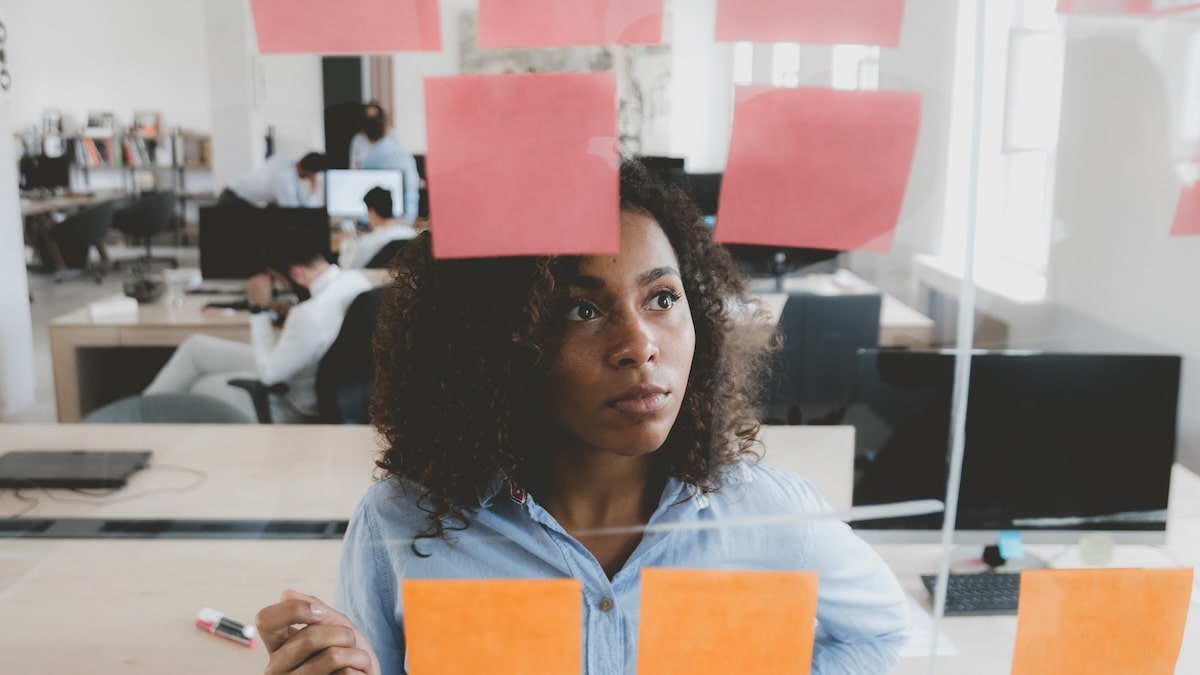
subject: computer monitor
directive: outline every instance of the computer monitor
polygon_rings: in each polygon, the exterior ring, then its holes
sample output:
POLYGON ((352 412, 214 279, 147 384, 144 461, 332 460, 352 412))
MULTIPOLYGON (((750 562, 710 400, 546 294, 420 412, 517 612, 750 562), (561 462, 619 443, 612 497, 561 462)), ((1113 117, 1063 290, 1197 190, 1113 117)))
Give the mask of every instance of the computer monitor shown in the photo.
MULTIPOLYGON (((1177 355, 1073 354, 1030 352, 979 352, 972 356, 955 539, 960 543, 992 544, 1000 531, 1017 530, 1031 543, 1075 543, 1082 531, 1110 531, 1121 543, 1163 543, 1165 535, 1170 478, 1176 450, 1176 426, 1181 360, 1177 355)), ((840 421, 857 426, 854 505, 878 504, 915 499, 944 499, 947 479, 954 358, 953 353, 865 350, 860 353, 860 379, 840 421)), ((940 515, 853 523, 862 534, 875 541, 936 541, 943 521, 940 515)))
POLYGON ((298 225, 320 241, 324 248, 323 253, 327 259, 332 259, 329 214, 322 208, 285 208, 271 207, 262 209, 242 206, 209 206, 199 208, 199 246, 201 277, 207 280, 244 280, 265 270, 266 251, 273 241, 277 241, 285 225, 298 225))
POLYGON ((680 168, 669 170, 670 181, 685 190, 700 209, 703 215, 707 217, 715 217, 717 214, 723 173, 689 173, 680 168))
POLYGON ((665 180, 671 180, 673 171, 683 172, 685 166, 685 162, 684 158, 678 157, 654 156, 642 156, 637 159, 653 174, 655 174, 665 180))
POLYGON ((326 171, 326 206, 329 216, 336 218, 361 219, 366 217, 367 211, 363 198, 367 192, 376 187, 381 187, 390 191, 397 212, 402 210, 404 194, 403 189, 403 173, 398 170, 350 170, 338 169, 326 171))
POLYGON ((66 155, 59 157, 39 156, 23 156, 19 162, 19 188, 24 191, 66 189, 70 187, 70 158, 66 155))

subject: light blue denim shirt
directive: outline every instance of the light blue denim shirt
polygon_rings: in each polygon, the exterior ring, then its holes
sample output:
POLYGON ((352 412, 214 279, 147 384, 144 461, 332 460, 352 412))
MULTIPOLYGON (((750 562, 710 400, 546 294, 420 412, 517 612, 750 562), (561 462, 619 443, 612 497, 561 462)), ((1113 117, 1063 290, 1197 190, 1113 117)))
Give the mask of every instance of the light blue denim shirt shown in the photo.
MULTIPOLYGON (((483 494, 466 530, 453 533, 453 543, 423 538, 417 546, 429 557, 417 557, 408 545, 414 533, 426 527, 426 514, 415 506, 415 491, 393 478, 372 485, 356 510, 345 537, 335 605, 352 619, 376 651, 385 675, 403 674, 406 663, 400 581, 407 579, 576 578, 583 584, 584 672, 588 675, 635 674, 636 664, 641 569, 651 567, 745 570, 812 570, 819 573, 817 625, 811 672, 817 675, 886 673, 897 659, 909 626, 908 608, 902 589, 883 560, 842 522, 832 519, 798 519, 790 525, 715 527, 711 529, 654 531, 645 535, 621 570, 610 580, 594 557, 529 495, 501 481, 483 494)), ((648 526, 701 521, 715 522, 789 513, 797 514, 830 509, 810 483, 792 474, 748 463, 733 471, 719 491, 703 495, 679 481, 670 480, 648 526)), ((513 620, 537 620, 516 612, 513 620)))
POLYGON ((396 204, 402 206, 404 212, 395 214, 411 220, 417 219, 419 203, 419 176, 415 158, 408 152, 391 136, 386 136, 370 146, 362 161, 362 169, 374 169, 401 170, 403 178, 404 199, 396 199, 396 204))

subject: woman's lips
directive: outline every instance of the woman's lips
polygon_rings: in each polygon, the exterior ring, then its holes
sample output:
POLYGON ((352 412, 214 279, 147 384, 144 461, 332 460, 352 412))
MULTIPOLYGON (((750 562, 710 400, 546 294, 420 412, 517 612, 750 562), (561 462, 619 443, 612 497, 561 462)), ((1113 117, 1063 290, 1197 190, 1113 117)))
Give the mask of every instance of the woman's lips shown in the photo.
POLYGON ((667 405, 668 392, 632 396, 611 401, 608 405, 619 412, 630 415, 652 415, 663 409, 667 405))

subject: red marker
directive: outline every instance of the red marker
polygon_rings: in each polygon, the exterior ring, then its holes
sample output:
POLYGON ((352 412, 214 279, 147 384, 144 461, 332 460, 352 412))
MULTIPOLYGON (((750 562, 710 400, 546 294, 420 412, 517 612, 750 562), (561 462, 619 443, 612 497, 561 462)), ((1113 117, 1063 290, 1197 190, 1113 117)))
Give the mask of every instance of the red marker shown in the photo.
POLYGON ((248 647, 254 647, 256 643, 257 632, 255 626, 248 626, 227 617, 222 613, 216 610, 208 608, 202 608, 198 613, 195 623, 197 627, 210 633, 232 640, 248 647))

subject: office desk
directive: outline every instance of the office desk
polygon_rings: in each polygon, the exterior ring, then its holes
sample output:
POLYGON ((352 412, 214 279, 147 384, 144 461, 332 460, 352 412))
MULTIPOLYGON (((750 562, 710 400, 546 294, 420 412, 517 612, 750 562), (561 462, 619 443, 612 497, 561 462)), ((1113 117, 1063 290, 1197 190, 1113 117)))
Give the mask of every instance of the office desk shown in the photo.
MULTIPOLYGON (((56 213, 71 213, 95 205, 128 197, 128 194, 121 192, 101 192, 99 193, 62 195, 35 199, 23 198, 19 199, 22 218, 33 218, 36 224, 35 234, 42 248, 52 260, 43 262, 52 264, 56 270, 64 269, 66 264, 51 233, 57 223, 52 216, 56 213)), ((98 248, 102 259, 107 262, 107 251, 101 243, 98 248)))
MULTIPOLYGON (((0 634, 0 672, 179 673, 260 672, 267 660, 261 648, 251 650, 202 632, 191 625, 197 610, 207 605, 248 623, 259 608, 276 600, 279 590, 291 587, 331 600, 340 546, 338 541, 0 540, 0 615, 6 618, 0 634)), ((347 517, 371 479, 374 433, 367 427, 130 425, 5 426, 4 448, 152 448, 155 462, 207 470, 207 482, 193 492, 157 494, 104 506, 54 503, 44 499, 30 515, 91 515, 100 517, 211 516, 347 517)), ((946 618, 942 627, 959 654, 937 657, 937 673, 1009 674, 1016 625, 1015 616, 946 618)), ((1163 566, 1200 563, 1200 477, 1177 465, 1173 477, 1168 549, 1178 562, 1155 547, 1118 547, 1116 565, 1163 566)), ((791 463, 781 455, 793 446, 812 458, 852 440, 844 432, 826 427, 798 427, 782 431, 766 430, 767 457, 791 463)), ((888 545, 878 547, 905 587, 927 609, 929 601, 917 575, 936 569, 940 552, 936 545, 888 545)), ((1177 673, 1200 673, 1200 611, 1194 605, 1190 623, 1194 637, 1185 641, 1177 673)), ((168 487, 187 475, 151 470, 135 475, 126 491, 168 487)), ((904 658, 892 672, 903 675, 928 673, 927 658, 904 658)), ((0 496, 0 515, 26 505, 6 493, 0 496)), ((1060 547, 1037 547, 1037 552, 1048 557, 1061 552, 1060 547)), ((1073 562, 1067 554, 1055 562, 1061 567, 1073 562)))
POLYGON ((140 305, 136 314, 97 319, 93 319, 87 306, 51 320, 49 328, 58 422, 77 422, 88 412, 118 398, 136 393, 147 385, 175 348, 189 335, 199 333, 244 342, 249 342, 249 313, 203 311, 204 305, 210 302, 229 301, 229 296, 185 296, 182 306, 172 306, 163 301, 140 305), (137 348, 137 352, 118 352, 122 349, 137 348))
POLYGON ((803 292, 818 295, 882 294, 879 345, 885 347, 929 348, 932 344, 934 324, 932 319, 851 274, 838 274, 813 274, 785 279, 783 291, 777 291, 774 280, 768 279, 752 279, 750 287, 752 294, 761 300, 774 321, 778 321, 789 293, 803 292))

